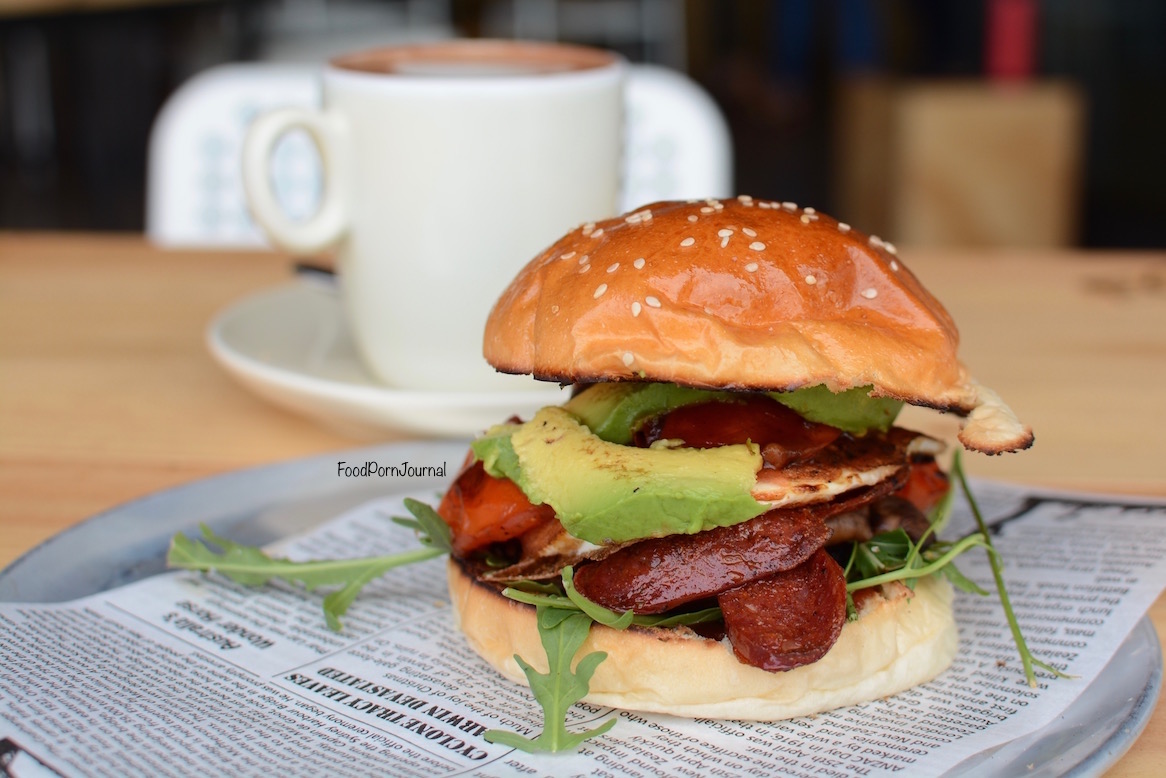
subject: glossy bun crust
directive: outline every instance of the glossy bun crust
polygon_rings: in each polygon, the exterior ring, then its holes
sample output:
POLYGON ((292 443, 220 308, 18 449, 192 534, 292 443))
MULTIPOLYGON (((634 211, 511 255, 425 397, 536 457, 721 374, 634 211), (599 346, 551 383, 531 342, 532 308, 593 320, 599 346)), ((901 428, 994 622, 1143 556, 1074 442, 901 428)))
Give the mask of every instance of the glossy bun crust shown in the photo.
POLYGON ((870 385, 874 394, 972 416, 960 437, 968 448, 993 453, 1030 446, 1033 435, 993 393, 972 380, 957 357, 958 335, 953 319, 897 258, 893 246, 810 209, 741 197, 733 200, 653 203, 630 214, 574 229, 527 265, 498 300, 487 322, 484 341, 485 358, 499 370, 564 383, 616 380, 659 381, 706 388, 788 390, 822 383, 834 391, 870 385))
MULTIPOLYGON (((622 632, 594 624, 578 656, 601 650, 609 654, 595 671, 586 700, 606 706, 684 716, 769 721, 800 716, 885 697, 932 679, 951 664, 959 642, 951 605, 953 596, 950 585, 938 575, 919 580, 914 593, 898 583, 856 594, 859 620, 845 624, 836 644, 819 661, 784 672, 768 672, 739 662, 726 642, 702 638, 686 629, 630 629, 622 632)), ((448 566, 450 592, 457 622, 475 651, 507 678, 525 685, 526 677, 514 658, 516 653, 542 673, 548 670, 532 607, 509 600, 488 586, 476 582, 452 559, 448 566)))

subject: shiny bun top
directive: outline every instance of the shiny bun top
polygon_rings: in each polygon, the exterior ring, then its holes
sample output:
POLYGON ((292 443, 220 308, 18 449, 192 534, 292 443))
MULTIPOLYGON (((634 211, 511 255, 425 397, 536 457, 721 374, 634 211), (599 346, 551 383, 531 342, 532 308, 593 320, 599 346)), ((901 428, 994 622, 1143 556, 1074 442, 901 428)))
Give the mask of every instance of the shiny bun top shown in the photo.
POLYGON ((971 415, 960 439, 970 448, 991 453, 1028 447, 1033 435, 993 393, 971 380, 957 356, 959 336, 952 318, 897 257, 895 246, 809 208, 741 196, 736 199, 653 203, 628 214, 575 228, 527 265, 498 300, 486 324, 484 355, 499 370, 565 383, 623 380, 672 382, 695 387, 778 391, 823 384, 835 391, 872 385, 872 394, 971 415))

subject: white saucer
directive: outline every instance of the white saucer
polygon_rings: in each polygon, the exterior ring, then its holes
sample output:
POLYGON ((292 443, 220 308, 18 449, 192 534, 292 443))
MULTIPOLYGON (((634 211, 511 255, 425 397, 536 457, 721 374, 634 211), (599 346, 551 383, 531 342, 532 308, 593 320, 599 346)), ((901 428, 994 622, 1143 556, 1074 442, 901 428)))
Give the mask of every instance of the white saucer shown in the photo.
POLYGON ((336 290, 323 285, 303 282, 283 286, 241 300, 217 315, 208 327, 207 340, 211 354, 226 370, 250 390, 274 404, 352 434, 368 437, 388 431, 454 438, 472 437, 513 415, 529 417, 537 408, 565 401, 563 389, 530 380, 530 391, 473 392, 411 391, 392 389, 374 379, 361 364, 346 326, 336 290))

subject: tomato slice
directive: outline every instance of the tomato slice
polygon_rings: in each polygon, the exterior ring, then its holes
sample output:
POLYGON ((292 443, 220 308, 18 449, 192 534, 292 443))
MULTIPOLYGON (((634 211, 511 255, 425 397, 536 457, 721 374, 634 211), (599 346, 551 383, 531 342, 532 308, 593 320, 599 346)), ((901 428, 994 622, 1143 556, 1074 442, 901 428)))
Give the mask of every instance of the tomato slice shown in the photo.
POLYGON ((950 489, 950 480, 933 458, 912 460, 906 484, 894 494, 907 500, 926 513, 939 503, 950 489))
POLYGON ((493 477, 486 472, 481 462, 473 462, 465 466, 439 504, 438 512, 450 527, 454 552, 462 556, 491 544, 516 538, 543 522, 554 519, 554 510, 548 505, 534 506, 517 485, 508 479, 493 477))
POLYGON ((732 402, 713 401, 680 407, 648 422, 635 436, 636 445, 647 446, 658 439, 681 439, 687 447, 707 448, 752 442, 764 448, 766 461, 772 466, 778 467, 811 454, 832 443, 842 433, 837 428, 808 421, 794 411, 772 399, 761 395, 751 395, 732 402))

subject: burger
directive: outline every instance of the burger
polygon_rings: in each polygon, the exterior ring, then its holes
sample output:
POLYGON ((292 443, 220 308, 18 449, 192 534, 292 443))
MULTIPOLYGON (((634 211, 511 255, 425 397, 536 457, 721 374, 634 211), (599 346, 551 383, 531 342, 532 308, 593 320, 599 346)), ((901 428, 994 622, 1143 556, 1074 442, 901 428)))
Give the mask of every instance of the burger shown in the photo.
POLYGON ((524 663, 539 665, 543 652, 534 602, 573 602, 620 619, 609 627, 598 618, 578 655, 606 653, 592 674, 586 700, 619 708, 699 717, 777 720, 879 698, 929 680, 950 665, 958 645, 949 577, 941 574, 887 580, 894 554, 925 558, 950 483, 937 463, 943 443, 894 424, 903 403, 964 416, 958 441, 969 450, 990 454, 1027 449, 1034 437, 994 392, 975 381, 957 358, 958 333, 950 316, 901 262, 893 245, 811 209, 741 196, 736 199, 654 203, 620 217, 575 228, 528 264, 499 298, 485 326, 484 355, 496 369, 573 387, 568 402, 498 424, 473 443, 470 455, 437 509, 452 533, 449 585, 458 623, 474 650, 506 677, 524 684, 524 663))

